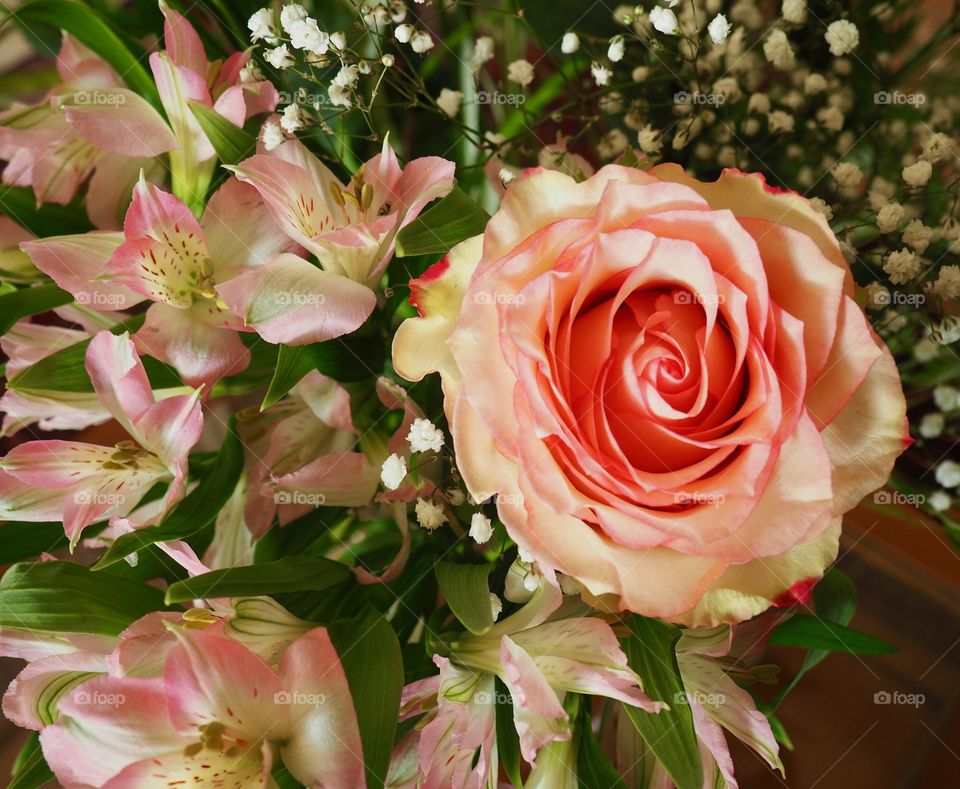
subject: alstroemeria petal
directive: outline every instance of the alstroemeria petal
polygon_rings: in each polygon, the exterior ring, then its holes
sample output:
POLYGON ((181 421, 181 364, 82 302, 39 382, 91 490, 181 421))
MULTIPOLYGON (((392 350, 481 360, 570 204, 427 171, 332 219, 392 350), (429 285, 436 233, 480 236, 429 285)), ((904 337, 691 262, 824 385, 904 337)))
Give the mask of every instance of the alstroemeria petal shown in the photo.
POLYGON ((112 232, 104 233, 93 232, 84 234, 48 237, 40 240, 24 242, 21 247, 39 269, 49 276, 62 288, 71 293, 78 302, 94 310, 107 311, 127 309, 142 301, 142 297, 119 282, 110 280, 107 264, 123 241, 123 234, 112 232))
POLYGON ((242 787, 252 789, 261 789, 268 785, 272 763, 269 745, 255 742, 245 746, 239 754, 229 754, 225 751, 204 750, 189 756, 183 749, 152 757, 131 764, 103 785, 103 789, 154 789, 159 786, 167 787, 199 785, 198 778, 202 776, 202 784, 214 787, 242 787))
POLYGON ((285 692, 283 699, 289 703, 289 734, 281 750, 282 759, 292 775, 305 785, 344 789, 360 786, 364 783, 363 750, 349 686, 338 656, 325 628, 316 628, 299 638, 287 649, 280 663, 279 673, 285 692))
POLYGON ((63 786, 102 786, 129 764, 162 753, 181 750, 185 744, 170 724, 167 712, 167 699, 162 679, 122 678, 105 676, 89 680, 62 697, 58 705, 60 717, 57 723, 44 729, 40 736, 44 756, 63 786))
POLYGON ((154 157, 178 147, 177 141, 163 118, 149 103, 134 92, 125 88, 101 88, 94 91, 83 91, 80 95, 86 97, 93 95, 96 103, 78 103, 76 96, 70 94, 57 97, 54 104, 61 108, 72 128, 85 140, 99 149, 127 157, 154 157))
POLYGON ((538 750, 552 741, 569 739, 571 735, 568 724, 568 717, 555 692, 540 672, 532 658, 507 635, 501 638, 500 656, 504 671, 503 677, 513 699, 515 724, 520 740, 521 753, 526 761, 533 764, 538 750))
POLYGON ((187 68, 204 77, 208 72, 206 54, 201 39, 191 24, 179 13, 161 0, 160 7, 164 17, 164 42, 167 54, 174 63, 187 68))
POLYGON ((206 320, 208 307, 205 303, 199 303, 188 309, 179 309, 162 304, 151 305, 143 325, 134 337, 137 346, 149 355, 166 362, 175 368, 186 384, 196 387, 203 385, 210 387, 225 376, 241 372, 250 364, 250 353, 235 331, 209 324, 206 320))
POLYGON ((329 340, 354 331, 362 325, 377 304, 373 290, 341 276, 322 271, 296 255, 281 254, 269 263, 216 286, 216 290, 230 309, 269 342, 299 345, 329 340))
POLYGON ((127 335, 114 335, 110 332, 104 331, 97 334, 91 341, 85 356, 85 364, 98 398, 103 405, 132 436, 138 437, 132 422, 155 403, 151 387, 141 361, 133 343, 127 335))
POLYGON ((107 671, 103 655, 85 652, 72 652, 65 654, 48 656, 29 663, 10 684, 3 697, 3 714, 18 726, 38 731, 56 720, 56 706, 59 698, 77 684, 107 671))

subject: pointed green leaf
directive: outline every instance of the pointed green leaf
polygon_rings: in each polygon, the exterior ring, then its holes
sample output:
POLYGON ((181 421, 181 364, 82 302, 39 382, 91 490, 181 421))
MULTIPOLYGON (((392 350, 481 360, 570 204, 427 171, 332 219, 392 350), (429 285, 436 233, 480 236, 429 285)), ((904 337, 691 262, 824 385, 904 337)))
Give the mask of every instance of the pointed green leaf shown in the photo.
POLYGON ((164 608, 162 591, 142 583, 102 573, 94 573, 82 565, 64 561, 41 561, 15 564, 5 574, 0 582, 0 627, 48 632, 90 633, 114 636, 145 614, 164 608))
POLYGON ((55 285, 40 285, 21 289, 0 295, 0 335, 4 334, 21 318, 49 311, 56 307, 65 305, 73 302, 73 296, 55 285))
POLYGON ((347 336, 328 341, 301 346, 280 345, 275 371, 261 406, 262 411, 277 402, 309 373, 316 370, 339 382, 345 383, 365 380, 376 376, 382 371, 384 354, 382 342, 347 334, 347 336))
POLYGON ((858 654, 889 654, 899 651, 899 648, 875 637, 860 632, 845 626, 825 621, 814 616, 797 614, 777 627, 771 634, 768 643, 772 645, 795 646, 858 654))
POLYGON ((196 101, 189 101, 188 105, 201 128, 213 147, 222 163, 233 165, 254 154, 256 150, 256 137, 243 129, 237 126, 214 110, 196 101))
POLYGON ((474 635, 483 635, 494 625, 488 581, 488 577, 494 564, 468 565, 449 562, 438 562, 435 571, 440 588, 450 608, 462 624, 474 635))
POLYGON ((338 653, 348 681, 360 731, 364 757, 367 789, 376 789, 384 786, 393 747, 404 679, 402 653, 396 636, 390 624, 378 613, 372 613, 366 617, 335 623, 328 628, 331 639, 338 653))
POLYGON ((50 552, 66 545, 68 542, 61 522, 7 522, 0 525, 0 566, 34 558, 44 552, 50 552))
POLYGON ((272 562, 217 570, 172 584, 167 590, 166 599, 170 604, 201 598, 271 595, 288 592, 307 591, 323 591, 351 579, 354 575, 347 566, 338 562, 320 557, 308 556, 290 556, 272 562))
POLYGON ((580 789, 626 789, 626 785, 593 735, 589 708, 587 705, 580 716, 580 724, 577 731, 579 742, 577 765, 577 777, 580 789))
POLYGON ((15 760, 8 789, 37 789, 53 781, 55 776, 47 764, 43 755, 39 740, 39 733, 33 732, 18 754, 15 760))
POLYGON ((623 707, 647 745, 668 772, 678 789, 700 789, 702 778, 701 763, 698 744, 693 725, 692 713, 688 704, 677 701, 685 691, 676 658, 675 645, 681 634, 679 628, 658 620, 635 616, 627 622, 631 634, 622 642, 630 666, 643 680, 644 690, 651 699, 665 702, 671 708, 653 715, 631 706, 623 707))
POLYGON ((4 186, 0 192, 0 214, 6 215, 39 238, 56 235, 82 233, 89 232, 93 227, 83 210, 75 205, 61 205, 50 203, 38 206, 33 190, 25 187, 4 186))
POLYGON ((445 253, 462 241, 482 233, 490 217, 483 208, 460 188, 455 189, 401 230, 397 238, 396 253, 399 258, 417 255, 445 253))
POLYGON ((232 422, 210 474, 170 512, 160 524, 137 530, 118 537, 95 566, 95 570, 103 569, 155 543, 184 539, 202 530, 211 524, 232 494, 241 473, 243 464, 242 446, 235 430, 235 426, 232 422))
POLYGON ((497 752, 501 766, 514 787, 522 788, 523 784, 520 767, 521 763, 521 755, 519 738, 514 719, 514 710, 512 700, 507 687, 500 677, 495 677, 495 711, 497 752))

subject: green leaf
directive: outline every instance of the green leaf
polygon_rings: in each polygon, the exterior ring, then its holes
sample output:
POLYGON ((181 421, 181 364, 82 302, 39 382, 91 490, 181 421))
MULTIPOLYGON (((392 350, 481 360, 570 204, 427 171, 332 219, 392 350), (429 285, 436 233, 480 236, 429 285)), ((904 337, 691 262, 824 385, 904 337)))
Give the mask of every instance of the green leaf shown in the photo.
POLYGON ((8 15, 26 27, 37 24, 47 25, 69 33, 106 61, 126 83, 162 113, 162 106, 155 82, 141 62, 146 59, 143 52, 133 53, 127 44, 89 5, 69 0, 33 0, 8 15))
POLYGON ((581 789, 626 789, 626 785, 594 737, 592 730, 588 704, 580 718, 578 730, 579 743, 577 763, 577 779, 581 789))
POLYGON ((39 734, 34 731, 30 736, 16 757, 7 789, 37 789, 53 781, 55 776, 47 764, 43 755, 39 740, 39 734))
POLYGON ((316 370, 337 381, 345 383, 365 380, 375 376, 382 370, 384 353, 382 342, 348 335, 334 340, 302 346, 280 345, 275 371, 261 406, 264 410, 281 399, 307 374, 316 370))
POLYGON ((196 101, 188 101, 188 105, 201 128, 213 147, 222 163, 232 165, 236 164, 255 153, 256 147, 256 137, 243 129, 237 126, 211 108, 196 101))
POLYGON ((306 556, 291 556, 261 564, 221 569, 172 584, 167 590, 166 599, 169 604, 200 598, 270 595, 288 592, 307 591, 323 591, 344 582, 353 577, 351 570, 342 563, 320 557, 306 556))
MULTIPOLYGON (((90 340, 85 340, 74 344, 41 359, 14 376, 8 383, 9 389, 21 392, 54 392, 80 394, 90 394, 94 392, 93 385, 85 366, 85 356, 90 340)), ((183 383, 172 369, 163 363, 149 356, 140 356, 153 389, 182 387, 183 383)), ((141 320, 134 319, 121 326, 110 330, 115 334, 125 329, 133 330, 141 320)))
POLYGON ((404 257, 427 254, 445 253, 462 241, 482 233, 490 216, 480 206, 460 188, 456 188, 399 232, 395 251, 398 257, 404 257))
POLYGON ((66 206, 49 203, 39 207, 33 190, 25 187, 4 187, 0 195, 0 213, 9 217, 39 238, 64 234, 76 234, 88 232, 93 227, 82 208, 70 205, 66 206))
POLYGON ((852 629, 843 625, 828 622, 811 615, 797 614, 779 626, 772 632, 768 641, 769 645, 795 646, 812 648, 856 654, 889 654, 899 651, 899 648, 877 638, 852 629))
POLYGON ((0 295, 0 335, 4 334, 21 318, 45 312, 56 307, 68 304, 73 302, 73 296, 55 285, 41 285, 20 289, 16 291, 0 295))
POLYGON ((101 573, 96 574, 80 564, 63 561, 45 561, 15 564, 5 574, 0 582, 0 626, 20 630, 116 635, 141 616, 164 607, 162 591, 144 584, 101 573))
POLYGON ((690 708, 683 700, 684 688, 676 658, 675 645, 681 634, 679 628, 654 619, 634 616, 627 623, 631 632, 623 643, 630 667, 642 678, 645 691, 650 698, 667 703, 671 708, 655 715, 633 707, 625 706, 625 710, 649 748, 663 765, 679 789, 700 789, 702 780, 701 761, 690 708))
POLYGON ((155 543, 184 539, 202 530, 211 524, 232 494, 242 471, 243 461, 242 446, 232 422, 210 474, 168 514, 160 524, 141 529, 119 536, 93 568, 99 570, 111 565, 155 543))
POLYGON ((476 565, 468 565, 449 562, 438 562, 435 571, 440 588, 450 608, 462 624, 474 635, 484 635, 494 624, 491 606, 488 578, 494 564, 476 565))
POLYGON ((371 614, 366 617, 334 623, 329 629, 331 639, 338 653, 348 681, 360 731, 364 757, 367 789, 384 786, 394 742, 404 676, 401 650, 392 626, 379 614, 371 614))
POLYGON ((0 565, 6 565, 36 557, 43 552, 50 552, 66 545, 67 541, 62 523, 56 522, 7 522, 0 525, 0 565))
POLYGON ((522 788, 523 784, 520 767, 521 763, 521 755, 519 737, 514 720, 514 712, 512 700, 507 687, 499 677, 495 677, 495 708, 497 751, 501 766, 514 787, 522 788))

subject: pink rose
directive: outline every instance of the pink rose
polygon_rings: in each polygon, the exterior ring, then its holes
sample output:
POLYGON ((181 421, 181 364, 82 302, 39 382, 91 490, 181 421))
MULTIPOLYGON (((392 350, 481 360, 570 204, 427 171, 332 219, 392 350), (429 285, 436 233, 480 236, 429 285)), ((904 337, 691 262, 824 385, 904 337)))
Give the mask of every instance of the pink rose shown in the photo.
POLYGON ((699 183, 673 164, 644 171, 609 165, 581 184, 558 172, 534 169, 512 185, 482 237, 465 241, 411 286, 421 317, 405 321, 394 340, 396 370, 412 381, 439 370, 460 471, 475 498, 497 494, 498 513, 516 542, 540 562, 579 579, 593 595, 615 595, 621 608, 694 626, 740 621, 805 593, 836 556, 842 515, 885 482, 906 438, 905 403, 894 361, 853 300, 854 283, 830 228, 801 196, 768 188, 760 177, 727 170, 716 183, 699 183))

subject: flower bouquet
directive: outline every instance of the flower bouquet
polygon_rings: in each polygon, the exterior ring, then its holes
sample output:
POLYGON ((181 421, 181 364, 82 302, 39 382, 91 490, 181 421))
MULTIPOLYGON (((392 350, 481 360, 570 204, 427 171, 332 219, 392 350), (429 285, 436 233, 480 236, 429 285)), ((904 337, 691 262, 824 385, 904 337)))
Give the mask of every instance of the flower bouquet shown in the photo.
POLYGON ((856 597, 836 561, 843 516, 866 498, 877 509, 909 504, 960 546, 956 509, 960 283, 955 126, 960 103, 949 91, 956 15, 927 30, 927 16, 906 2, 664 0, 613 9, 574 2, 348 0, 310 4, 31 1, 3 13, 5 103, 0 118, 0 346, 6 359, 0 502, 0 654, 27 661, 2 697, 5 717, 30 733, 14 766, 12 787, 164 787, 737 787, 728 739, 737 738, 782 773, 780 701, 828 652, 883 653, 894 647, 849 626, 856 597), (768 644, 808 650, 799 672, 783 677, 765 655, 768 644))

